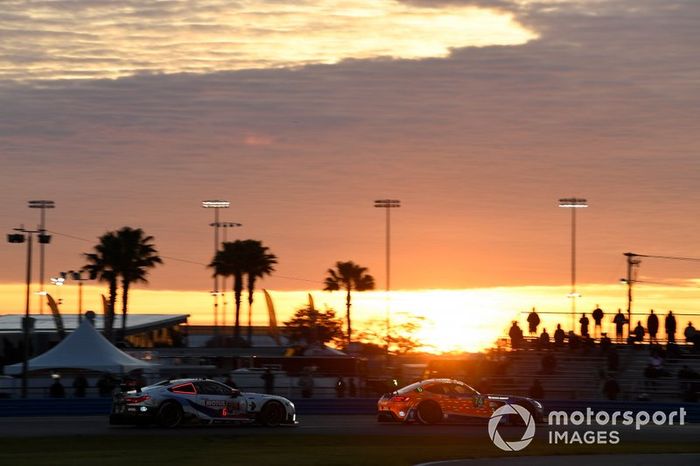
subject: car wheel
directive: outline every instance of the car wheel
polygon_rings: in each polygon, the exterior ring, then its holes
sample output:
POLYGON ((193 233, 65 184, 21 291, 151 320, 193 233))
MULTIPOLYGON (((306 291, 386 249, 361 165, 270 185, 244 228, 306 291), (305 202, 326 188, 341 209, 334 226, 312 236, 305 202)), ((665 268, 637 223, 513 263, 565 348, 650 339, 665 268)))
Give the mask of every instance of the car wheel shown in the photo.
POLYGON ((417 410, 417 417, 419 422, 423 424, 434 424, 439 422, 443 420, 443 413, 441 408, 437 402, 431 401, 424 401, 418 405, 417 410))
POLYGON ((181 424, 184 416, 182 408, 178 403, 170 401, 162 404, 157 413, 157 421, 159 426, 166 428, 174 428, 181 424))
POLYGON ((258 421, 263 425, 269 427, 275 427, 280 425, 283 421, 286 415, 284 407, 278 402, 274 401, 270 401, 264 405, 258 417, 258 421))

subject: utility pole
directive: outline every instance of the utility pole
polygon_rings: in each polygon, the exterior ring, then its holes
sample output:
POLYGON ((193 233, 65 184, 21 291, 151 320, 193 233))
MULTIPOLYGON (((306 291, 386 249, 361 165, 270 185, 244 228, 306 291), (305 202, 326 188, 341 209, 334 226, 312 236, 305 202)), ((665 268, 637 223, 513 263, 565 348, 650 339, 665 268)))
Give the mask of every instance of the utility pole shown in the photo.
POLYGON ((636 269, 641 262, 638 254, 628 252, 623 254, 627 259, 627 278, 622 280, 623 282, 627 284, 628 291, 627 296, 628 297, 627 304, 628 326, 628 338, 631 334, 631 326, 632 322, 631 318, 632 304, 633 299, 632 290, 633 283, 636 281, 636 269))

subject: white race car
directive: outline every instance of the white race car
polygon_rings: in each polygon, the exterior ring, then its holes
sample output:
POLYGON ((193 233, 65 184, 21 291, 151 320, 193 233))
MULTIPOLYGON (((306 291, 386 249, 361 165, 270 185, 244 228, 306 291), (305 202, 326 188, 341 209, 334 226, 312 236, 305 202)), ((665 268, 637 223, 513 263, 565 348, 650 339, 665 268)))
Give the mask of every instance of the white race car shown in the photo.
POLYGON ((148 424, 155 423, 163 427, 173 428, 185 422, 192 421, 209 424, 222 422, 231 423, 257 423, 266 426, 297 425, 294 403, 281 396, 242 392, 214 380, 204 379, 180 379, 162 381, 140 389, 121 393, 114 396, 110 418, 110 424, 148 424))

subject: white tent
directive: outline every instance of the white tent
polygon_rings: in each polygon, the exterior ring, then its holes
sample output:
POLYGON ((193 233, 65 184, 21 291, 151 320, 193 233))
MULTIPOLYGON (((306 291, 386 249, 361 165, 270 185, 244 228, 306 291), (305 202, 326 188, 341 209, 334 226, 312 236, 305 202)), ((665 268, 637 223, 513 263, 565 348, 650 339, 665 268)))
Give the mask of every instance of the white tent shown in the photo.
MULTIPOLYGON (((114 373, 128 372, 137 369, 144 369, 155 366, 153 364, 139 360, 125 353, 114 346, 93 327, 89 320, 85 319, 77 329, 52 349, 28 361, 28 370, 32 371, 52 369, 81 369, 114 373)), ((22 363, 4 367, 5 374, 20 374, 22 370, 22 363)))

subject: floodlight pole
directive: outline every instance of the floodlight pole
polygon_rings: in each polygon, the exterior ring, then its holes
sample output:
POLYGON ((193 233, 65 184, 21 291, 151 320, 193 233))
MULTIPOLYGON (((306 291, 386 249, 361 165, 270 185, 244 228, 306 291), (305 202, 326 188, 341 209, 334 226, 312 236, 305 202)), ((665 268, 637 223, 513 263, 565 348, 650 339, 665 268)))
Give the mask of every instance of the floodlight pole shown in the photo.
POLYGON ((8 242, 13 243, 18 243, 27 242, 26 286, 25 297, 25 313, 22 321, 23 343, 22 380, 21 389, 21 397, 26 399, 28 386, 28 371, 29 345, 31 324, 30 313, 30 296, 32 269, 32 254, 33 234, 37 233, 42 234, 42 230, 27 230, 22 226, 14 229, 17 233, 8 235, 8 242))
MULTIPOLYGON (((227 307, 226 288, 226 276, 222 276, 222 290, 221 294, 223 297, 221 317, 221 323, 222 327, 225 327, 227 307)), ((242 224, 233 222, 218 222, 218 227, 223 228, 223 243, 227 243, 227 232, 228 228, 242 227, 242 224)), ((215 224, 210 224, 210 226, 215 226, 215 224)))
MULTIPOLYGON (((219 228, 220 224, 219 219, 219 209, 224 208, 230 208, 230 202, 225 200, 206 200, 202 202, 202 208, 212 208, 214 211, 214 222, 209 225, 214 227, 214 249, 215 257, 220 249, 219 238, 219 228)), ((216 336, 218 333, 218 321, 219 283, 218 274, 214 273, 213 283, 215 287, 211 293, 214 298, 213 304, 214 324, 214 331, 216 336)))
POLYGON ((572 197, 559 199, 559 207, 571 209, 571 291, 569 295, 571 299, 571 308, 572 322, 571 327, 572 331, 575 330, 576 308, 576 299, 578 296, 576 289, 576 210, 579 208, 584 208, 588 207, 586 199, 572 197))
POLYGON ((390 306, 391 274, 390 259, 391 247, 390 243, 391 237, 391 218, 390 213, 392 208, 397 208, 401 207, 401 200, 391 199, 383 199, 379 200, 374 200, 374 208, 384 208, 386 212, 386 236, 385 240, 386 246, 386 308, 385 315, 386 337, 386 342, 387 354, 389 350, 390 326, 390 306))
MULTIPOLYGON (((40 315, 43 315, 43 311, 44 297, 46 293, 44 289, 45 263, 45 242, 40 237, 39 246, 40 263, 39 274, 39 279, 40 283, 39 287, 39 311, 40 315)), ((40 234, 44 236, 45 230, 46 209, 52 209, 56 207, 54 201, 48 200, 33 200, 28 202, 28 207, 30 208, 41 209, 39 230, 40 234)))

